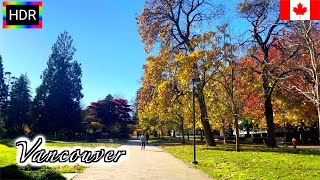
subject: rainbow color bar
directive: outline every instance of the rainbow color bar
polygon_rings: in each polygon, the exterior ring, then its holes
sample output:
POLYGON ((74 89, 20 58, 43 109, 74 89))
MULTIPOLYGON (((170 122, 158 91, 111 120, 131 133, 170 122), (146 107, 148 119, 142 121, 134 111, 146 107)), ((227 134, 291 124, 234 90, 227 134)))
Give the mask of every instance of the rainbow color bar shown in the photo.
POLYGON ((3 28, 12 28, 16 29, 27 28, 42 28, 42 2, 3 2, 2 15, 3 13, 3 28), (37 25, 6 25, 6 6, 9 5, 38 5, 39 7, 39 24, 37 25))

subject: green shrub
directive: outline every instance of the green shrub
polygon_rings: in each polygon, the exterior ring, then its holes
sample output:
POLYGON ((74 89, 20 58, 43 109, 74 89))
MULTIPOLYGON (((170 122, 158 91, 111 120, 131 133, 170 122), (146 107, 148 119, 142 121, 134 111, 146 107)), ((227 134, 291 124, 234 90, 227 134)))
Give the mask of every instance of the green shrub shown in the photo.
POLYGON ((26 176, 23 171, 19 170, 18 166, 14 165, 9 165, 11 166, 8 166, 0 168, 0 173, 1 171, 0 178, 1 179, 31 179, 31 178, 26 176))
POLYGON ((51 168, 46 166, 43 167, 38 170, 32 171, 25 171, 26 174, 33 179, 40 179, 38 180, 47 179, 65 179, 64 177, 57 172, 51 168))
POLYGON ((1 177, 0 179, 29 179, 42 180, 55 179, 59 180, 62 179, 64 180, 65 178, 53 169, 49 167, 45 166, 41 167, 37 167, 27 166, 20 167, 16 165, 9 165, 11 166, 7 166, 0 169, 1 173, 1 177))
POLYGON ((4 120, 1 116, 0 118, 0 138, 2 138, 5 134, 7 131, 4 127, 5 126, 4 121, 4 120))
POLYGON ((253 138, 245 138, 245 142, 249 144, 252 144, 253 142, 253 138))
POLYGON ((80 165, 76 165, 72 166, 68 165, 60 166, 59 165, 51 167, 56 171, 60 173, 76 173, 83 172, 86 167, 80 165))

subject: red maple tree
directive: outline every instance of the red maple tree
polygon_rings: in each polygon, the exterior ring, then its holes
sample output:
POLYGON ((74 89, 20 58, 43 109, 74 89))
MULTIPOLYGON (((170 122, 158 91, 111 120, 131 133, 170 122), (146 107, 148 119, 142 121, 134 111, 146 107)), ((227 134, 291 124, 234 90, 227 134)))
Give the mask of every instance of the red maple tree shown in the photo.
POLYGON ((299 3, 296 8, 295 6, 293 9, 293 10, 296 14, 297 15, 305 15, 303 14, 307 11, 307 7, 303 7, 303 4, 299 3))

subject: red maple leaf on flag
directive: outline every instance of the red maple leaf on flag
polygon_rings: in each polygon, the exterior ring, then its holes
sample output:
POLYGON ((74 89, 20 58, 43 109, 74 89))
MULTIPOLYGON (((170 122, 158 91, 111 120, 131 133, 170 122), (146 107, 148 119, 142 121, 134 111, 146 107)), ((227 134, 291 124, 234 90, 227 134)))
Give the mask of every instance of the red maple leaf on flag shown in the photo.
POLYGON ((293 10, 296 14, 297 15, 305 15, 303 14, 307 11, 307 7, 303 7, 303 4, 299 3, 296 8, 295 6, 293 9, 293 10))

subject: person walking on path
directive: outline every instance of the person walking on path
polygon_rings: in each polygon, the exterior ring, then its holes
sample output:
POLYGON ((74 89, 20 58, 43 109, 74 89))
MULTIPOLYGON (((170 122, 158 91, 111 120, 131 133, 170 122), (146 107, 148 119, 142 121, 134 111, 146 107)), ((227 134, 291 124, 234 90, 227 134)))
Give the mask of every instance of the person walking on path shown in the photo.
POLYGON ((144 134, 144 133, 140 136, 141 146, 141 150, 144 149, 145 149, 145 144, 146 138, 144 134))
POLYGON ((146 141, 148 145, 149 136, 148 132, 147 134, 146 132, 146 141))

